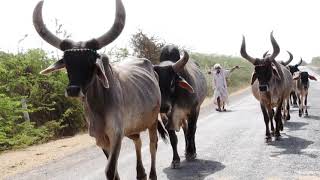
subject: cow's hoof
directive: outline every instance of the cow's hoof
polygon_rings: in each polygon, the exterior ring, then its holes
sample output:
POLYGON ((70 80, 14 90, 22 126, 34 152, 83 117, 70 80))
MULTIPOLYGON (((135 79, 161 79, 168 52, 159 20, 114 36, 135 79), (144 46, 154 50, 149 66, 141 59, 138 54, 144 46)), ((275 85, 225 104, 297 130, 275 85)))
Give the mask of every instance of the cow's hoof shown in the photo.
POLYGON ((177 169, 180 168, 180 161, 176 160, 173 160, 171 164, 171 168, 173 169, 177 169))
POLYGON ((271 131, 271 136, 275 136, 275 132, 273 131, 271 131))
POLYGON ((266 143, 270 143, 272 140, 272 138, 270 137, 266 137, 265 140, 266 143))
POLYGON ((303 116, 301 115, 303 114, 299 113, 299 117, 303 116))
POLYGON ((146 174, 142 174, 142 175, 137 176, 137 180, 147 180, 147 175, 146 174))
POLYGON ((150 175, 149 178, 149 180, 157 180, 157 176, 155 175, 150 175))
POLYGON ((275 139, 277 141, 281 140, 281 136, 276 136, 275 139))
POLYGON ((188 153, 184 156, 186 157, 186 161, 187 159, 188 161, 196 159, 197 155, 197 153, 188 153))
POLYGON ((287 114, 286 119, 288 122, 291 118, 291 116, 289 115, 288 116, 287 114))

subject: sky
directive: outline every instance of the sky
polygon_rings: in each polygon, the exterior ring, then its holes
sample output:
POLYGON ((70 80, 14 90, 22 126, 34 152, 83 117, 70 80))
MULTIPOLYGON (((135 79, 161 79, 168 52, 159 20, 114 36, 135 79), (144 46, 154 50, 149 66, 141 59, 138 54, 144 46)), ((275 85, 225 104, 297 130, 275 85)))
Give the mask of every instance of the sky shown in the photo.
MULTIPOLYGON (((270 32, 274 30, 274 35, 280 46, 281 52, 277 59, 288 59, 287 49, 294 55, 294 62, 298 62, 301 56, 305 61, 310 62, 312 57, 320 56, 320 13, 318 0, 190 0, 123 0, 126 11, 126 23, 123 33, 112 43, 108 47, 130 47, 128 42, 131 36, 140 29, 149 35, 153 35, 163 39, 168 43, 184 46, 194 51, 205 53, 211 53, 240 56, 240 48, 243 34, 246 38, 248 54, 255 57, 261 57, 266 50, 272 50, 270 39, 270 32)), ((76 41, 87 40, 99 36, 108 30, 113 23, 115 10, 115 0, 45 0, 43 8, 44 21, 51 31, 55 31, 55 17, 59 20, 67 31, 72 34, 72 39, 76 41)), ((32 22, 32 11, 39 0, 2 0, 0 8, 0 50, 5 51, 16 52, 20 49, 43 48, 49 51, 55 51, 55 49, 42 40, 35 31, 32 22), (23 41, 19 42, 27 33, 28 35, 23 41)))

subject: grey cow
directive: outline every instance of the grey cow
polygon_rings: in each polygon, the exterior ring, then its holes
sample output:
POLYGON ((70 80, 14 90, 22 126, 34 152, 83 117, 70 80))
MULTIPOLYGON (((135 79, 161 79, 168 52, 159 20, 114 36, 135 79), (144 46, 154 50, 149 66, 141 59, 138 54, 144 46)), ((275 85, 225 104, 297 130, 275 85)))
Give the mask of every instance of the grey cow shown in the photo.
POLYGON ((252 76, 251 82, 252 88, 252 92, 255 98, 260 102, 260 106, 263 114, 266 128, 266 140, 268 143, 271 139, 271 135, 274 134, 277 140, 280 136, 280 130, 283 130, 282 116, 281 111, 283 107, 284 111, 284 118, 288 120, 290 116, 289 110, 286 102, 292 89, 292 76, 290 72, 286 67, 279 63, 275 60, 276 56, 280 53, 280 49, 276 41, 273 36, 273 33, 270 34, 271 41, 273 48, 273 52, 270 56, 266 56, 262 59, 254 58, 247 54, 246 49, 245 36, 243 39, 240 52, 242 57, 252 63, 255 67, 254 72, 252 76), (274 129, 273 122, 274 117, 276 124, 276 129, 274 129), (270 132, 269 125, 270 121, 272 134, 270 132), (273 107, 276 108, 276 112, 274 113, 273 107))
POLYGON ((132 58, 115 65, 109 63, 108 57, 99 55, 96 51, 114 41, 121 33, 125 23, 125 10, 121 0, 116 0, 116 17, 113 25, 109 31, 98 38, 82 42, 74 42, 70 40, 61 40, 49 31, 43 23, 42 14, 43 1, 40 1, 34 9, 33 20, 34 25, 39 35, 50 44, 64 52, 63 58, 40 73, 45 74, 65 68, 67 71, 69 82, 66 92, 66 96, 78 98, 83 102, 86 117, 89 127, 89 134, 96 138, 96 144, 102 148, 106 156, 109 160, 105 171, 107 179, 111 180, 118 179, 117 164, 122 140, 125 136, 133 140, 135 145, 137 160, 137 179, 146 179, 146 174, 142 163, 141 154, 141 146, 140 132, 148 129, 150 140, 151 164, 150 179, 157 179, 156 170, 156 154, 158 137, 157 136, 157 129, 164 139, 166 135, 166 132, 157 119, 160 110, 161 102, 161 98, 160 89, 158 85, 158 78, 150 61, 145 59, 132 58))

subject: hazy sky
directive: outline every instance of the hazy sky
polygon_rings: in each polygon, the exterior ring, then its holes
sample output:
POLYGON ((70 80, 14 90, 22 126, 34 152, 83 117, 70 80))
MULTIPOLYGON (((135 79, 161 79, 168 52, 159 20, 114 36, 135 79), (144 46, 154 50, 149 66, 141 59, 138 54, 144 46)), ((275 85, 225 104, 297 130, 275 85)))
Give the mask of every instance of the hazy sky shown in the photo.
MULTIPOLYGON (((120 37, 108 47, 116 46, 121 47, 128 46, 129 37, 139 29, 150 35, 155 35, 171 43, 182 45, 199 52, 214 53, 239 56, 242 34, 246 36, 248 53, 252 56, 261 57, 266 50, 271 49, 269 35, 272 29, 282 51, 279 57, 286 59, 288 56, 285 50, 291 51, 297 62, 301 55, 308 62, 315 56, 320 56, 320 2, 316 0, 123 0, 127 13, 126 26, 120 37)), ((65 29, 72 34, 74 40, 85 40, 99 36, 110 28, 114 20, 115 0, 45 0, 43 10, 44 21, 53 32, 54 30, 54 18, 58 19, 65 25, 65 29)), ((0 39, 0 50, 8 51, 17 51, 19 40, 26 34, 30 35, 19 46, 24 49, 40 47, 50 50, 55 50, 41 40, 34 29, 32 23, 32 11, 38 0, 7 0, 1 2, 0 11, 1 28, 0 39)))

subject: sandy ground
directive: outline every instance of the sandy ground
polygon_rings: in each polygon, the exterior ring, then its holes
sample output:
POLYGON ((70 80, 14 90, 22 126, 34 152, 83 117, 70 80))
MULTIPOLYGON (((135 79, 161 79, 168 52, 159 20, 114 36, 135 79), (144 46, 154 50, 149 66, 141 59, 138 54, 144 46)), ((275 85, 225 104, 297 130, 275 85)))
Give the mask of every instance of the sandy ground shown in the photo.
MULTIPOLYGON (((73 137, 58 140, 49 142, 44 144, 32 146, 25 149, 13 151, 4 152, 0 154, 0 168, 1 170, 0 179, 19 173, 26 171, 47 163, 54 160, 60 159, 68 155, 72 154, 90 146, 95 146, 95 140, 87 134, 81 134, 73 137)), ((202 109, 209 106, 212 105, 213 99, 211 98, 206 98, 202 105, 202 109)), ((247 89, 247 88, 236 92, 231 94, 230 97, 235 96, 241 93, 247 89)))
POLYGON ((11 151, 5 152, 0 154, 0 168, 1 170, 0 179, 28 170, 47 163, 54 160, 59 159, 63 157, 78 151, 87 147, 95 145, 94 139, 87 134, 81 134, 73 137, 58 140, 49 142, 45 144, 38 145, 32 146, 22 150, 11 151))

